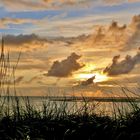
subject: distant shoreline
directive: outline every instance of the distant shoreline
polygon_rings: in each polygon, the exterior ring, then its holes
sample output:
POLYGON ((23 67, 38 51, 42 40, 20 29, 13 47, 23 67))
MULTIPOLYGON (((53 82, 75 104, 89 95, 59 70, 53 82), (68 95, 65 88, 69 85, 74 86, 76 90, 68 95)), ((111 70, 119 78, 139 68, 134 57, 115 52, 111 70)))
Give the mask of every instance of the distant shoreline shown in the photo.
POLYGON ((140 102, 140 97, 92 97, 76 96, 0 96, 3 98, 17 98, 15 97, 22 98, 28 98, 33 99, 31 98, 42 99, 47 99, 51 101, 64 101, 71 102, 84 101, 93 102, 91 101, 106 102, 140 102))
POLYGON ((140 98, 136 97, 51 97, 50 100, 55 101, 65 101, 69 102, 78 101, 86 101, 90 102, 94 101, 103 102, 140 102, 140 98))

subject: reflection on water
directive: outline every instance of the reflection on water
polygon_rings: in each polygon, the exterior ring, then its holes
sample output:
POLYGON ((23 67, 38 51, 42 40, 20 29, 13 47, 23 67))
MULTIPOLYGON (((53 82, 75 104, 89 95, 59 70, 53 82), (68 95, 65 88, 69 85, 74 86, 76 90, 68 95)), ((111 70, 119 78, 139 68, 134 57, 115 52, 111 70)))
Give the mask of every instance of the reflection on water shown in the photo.
POLYGON ((135 105, 135 104, 139 105, 139 102, 140 100, 135 98, 130 99, 122 98, 113 99, 107 98, 89 98, 77 97, 79 98, 71 97, 67 98, 61 97, 39 97, 35 96, 29 97, 24 97, 18 96, 20 97, 1 97, 0 100, 0 107, 5 109, 9 108, 11 111, 17 104, 21 107, 26 109, 26 108, 30 106, 37 110, 39 110, 41 111, 44 105, 46 106, 48 110, 51 109, 51 110, 64 111, 69 114, 71 114, 75 113, 75 114, 87 112, 91 114, 96 114, 113 116, 114 115, 121 114, 121 115, 131 111, 135 105))

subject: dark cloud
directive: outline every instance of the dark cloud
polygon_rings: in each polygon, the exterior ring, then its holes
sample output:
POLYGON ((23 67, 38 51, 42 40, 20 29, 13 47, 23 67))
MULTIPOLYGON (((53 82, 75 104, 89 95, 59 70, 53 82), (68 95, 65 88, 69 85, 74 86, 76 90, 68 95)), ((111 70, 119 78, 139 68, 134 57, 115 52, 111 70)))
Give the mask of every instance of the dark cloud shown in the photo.
POLYGON ((115 32, 116 31, 124 31, 125 30, 127 26, 124 24, 123 26, 119 26, 118 23, 119 22, 113 21, 109 27, 109 31, 115 32))
POLYGON ((84 80, 81 84, 82 86, 86 86, 90 85, 94 83, 94 80, 96 76, 94 76, 90 78, 85 81, 84 80))
POLYGON ((47 41, 47 39, 42 38, 34 34, 24 35, 21 34, 16 36, 14 35, 6 35, 4 36, 5 44, 10 45, 22 45, 28 43, 30 43, 34 41, 38 42, 36 41, 43 42, 47 41))
POLYGON ((55 61, 52 66, 48 72, 47 76, 48 74, 48 76, 63 77, 67 77, 73 74, 71 73, 75 71, 78 70, 84 66, 85 65, 81 64, 78 62, 76 61, 82 56, 77 55, 76 53, 72 53, 70 56, 60 62, 59 61, 55 61))
POLYGON ((106 73, 111 76, 116 75, 122 74, 126 74, 130 72, 134 69, 135 65, 140 63, 140 51, 133 57, 132 57, 129 55, 126 56, 124 60, 120 61, 119 62, 120 56, 121 55, 115 56, 114 57, 112 60, 112 64, 109 66, 105 68, 103 72, 106 73))

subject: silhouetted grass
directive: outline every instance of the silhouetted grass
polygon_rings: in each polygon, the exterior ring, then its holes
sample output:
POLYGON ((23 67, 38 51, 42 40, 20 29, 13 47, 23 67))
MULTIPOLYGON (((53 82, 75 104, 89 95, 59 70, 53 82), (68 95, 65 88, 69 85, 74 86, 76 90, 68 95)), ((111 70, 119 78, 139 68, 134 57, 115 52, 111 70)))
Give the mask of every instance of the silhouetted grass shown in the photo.
MULTIPOLYGON (((5 109, 6 105, 1 112, 2 112, 0 120, 0 139, 5 139, 9 140, 13 139, 22 140, 27 139, 31 139, 58 140, 63 140, 82 139, 86 140, 101 139, 117 140, 126 139, 136 139, 134 140, 140 139, 140 108, 137 106, 129 112, 121 113, 116 111, 116 116, 114 117, 109 116, 102 114, 98 114, 94 111, 96 107, 94 103, 90 106, 88 106, 88 102, 84 101, 80 108, 70 111, 67 102, 63 101, 59 105, 56 100, 55 102, 48 101, 47 96, 45 101, 43 101, 40 109, 31 104, 30 97, 20 97, 14 96, 16 97, 8 97, 9 104, 13 104, 10 110, 5 109), (23 102, 20 101, 23 100, 23 102)), ((5 99, 1 97, 1 100, 5 99)))

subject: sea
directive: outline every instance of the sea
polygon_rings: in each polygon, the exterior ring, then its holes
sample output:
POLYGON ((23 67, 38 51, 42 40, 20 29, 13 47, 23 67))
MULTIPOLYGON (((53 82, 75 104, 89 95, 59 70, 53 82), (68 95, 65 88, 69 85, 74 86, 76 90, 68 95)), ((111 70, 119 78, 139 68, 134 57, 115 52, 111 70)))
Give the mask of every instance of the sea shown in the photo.
POLYGON ((134 110, 134 108, 140 105, 140 98, 136 97, 131 98, 121 97, 96 97, 79 97, 71 96, 67 97, 61 96, 27 96, 29 97, 21 96, 1 96, 0 99, 0 104, 1 110, 5 108, 11 110, 17 105, 18 105, 22 108, 27 109, 30 107, 41 112, 44 108, 45 106, 48 111, 50 111, 51 110, 55 112, 57 110, 61 111, 65 111, 68 114, 84 113, 87 112, 90 114, 94 114, 111 116, 113 117, 119 115, 124 115, 134 110))

